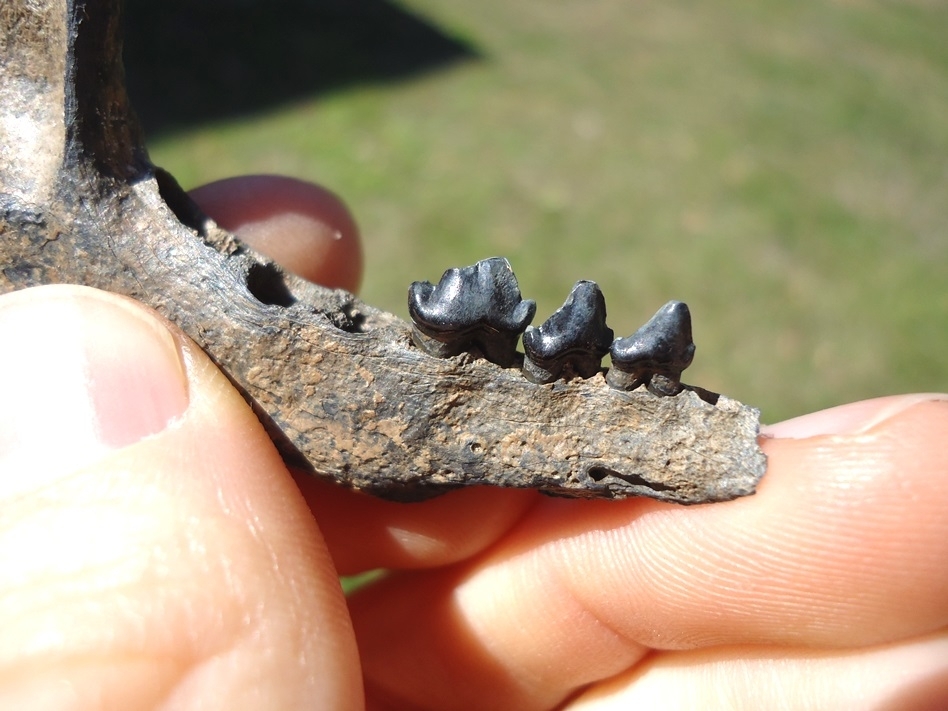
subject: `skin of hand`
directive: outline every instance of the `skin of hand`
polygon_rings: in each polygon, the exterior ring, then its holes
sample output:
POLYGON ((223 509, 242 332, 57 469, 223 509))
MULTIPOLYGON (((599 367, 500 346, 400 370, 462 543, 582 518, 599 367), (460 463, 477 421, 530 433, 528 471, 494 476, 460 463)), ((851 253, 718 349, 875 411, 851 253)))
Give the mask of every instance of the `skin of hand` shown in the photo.
MULTIPOLYGON (((770 461, 757 495, 732 502, 687 508, 650 501, 590 502, 547 499, 532 492, 471 489, 410 506, 372 499, 286 469, 251 410, 206 356, 173 325, 129 299, 81 287, 52 286, 0 296, 0 374, 5 405, 0 420, 0 708, 61 709, 415 709, 814 709, 931 710, 948 708, 948 452, 948 398, 939 394, 898 396, 847 405, 769 427, 761 441, 770 461), (336 576, 382 567, 392 571, 385 579, 345 600, 336 576)), ((195 199, 218 221, 299 275, 354 290, 362 272, 356 223, 330 192, 285 178, 254 175, 195 190, 195 199)))

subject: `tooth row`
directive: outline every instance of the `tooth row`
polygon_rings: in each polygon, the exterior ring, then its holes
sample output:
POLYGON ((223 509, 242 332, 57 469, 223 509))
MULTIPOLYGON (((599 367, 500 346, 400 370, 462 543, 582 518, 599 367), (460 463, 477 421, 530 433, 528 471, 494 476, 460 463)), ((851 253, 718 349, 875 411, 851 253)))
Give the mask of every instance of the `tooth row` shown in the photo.
POLYGON ((526 378, 535 383, 548 383, 560 379, 589 378, 600 371, 601 359, 609 352, 614 366, 605 374, 608 385, 619 390, 632 390, 644 385, 655 394, 669 396, 682 392, 681 374, 691 363, 694 355, 690 311, 684 302, 669 301, 649 321, 629 337, 614 339, 613 330, 606 325, 606 303, 596 282, 578 280, 563 305, 539 327, 528 326, 537 311, 535 301, 523 299, 515 276, 507 259, 497 257, 483 260, 472 266, 447 270, 437 285, 426 282, 414 282, 409 289, 409 311, 413 322, 412 339, 420 349, 436 357, 449 357, 471 350, 504 367, 511 367, 521 360, 516 344, 522 334, 524 350, 522 369, 526 378))

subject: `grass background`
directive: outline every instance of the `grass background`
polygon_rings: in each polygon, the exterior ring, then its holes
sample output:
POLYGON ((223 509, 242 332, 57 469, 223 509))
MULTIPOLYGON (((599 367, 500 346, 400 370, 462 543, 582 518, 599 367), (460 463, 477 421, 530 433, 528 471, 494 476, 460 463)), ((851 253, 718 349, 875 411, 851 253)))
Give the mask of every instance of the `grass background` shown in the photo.
POLYGON ((231 34, 217 47, 187 37, 187 7, 132 0, 128 46, 130 85, 149 132, 151 156, 188 187, 234 174, 268 172, 294 175, 328 185, 348 201, 362 227, 368 260, 362 296, 369 302, 406 317, 406 289, 413 279, 437 280, 443 270, 499 254, 511 259, 525 297, 538 300, 537 324, 560 305, 576 279, 594 279, 602 286, 616 335, 629 335, 669 298, 684 300, 692 307, 697 354, 686 380, 757 405, 768 422, 860 398, 907 391, 948 390, 948 4, 936 0, 815 0, 696 3, 683 0, 412 0, 400 3, 287 0, 270 4, 208 0, 208 19, 231 34), (172 20, 168 36, 187 40, 178 48, 149 47, 158 6, 172 20))

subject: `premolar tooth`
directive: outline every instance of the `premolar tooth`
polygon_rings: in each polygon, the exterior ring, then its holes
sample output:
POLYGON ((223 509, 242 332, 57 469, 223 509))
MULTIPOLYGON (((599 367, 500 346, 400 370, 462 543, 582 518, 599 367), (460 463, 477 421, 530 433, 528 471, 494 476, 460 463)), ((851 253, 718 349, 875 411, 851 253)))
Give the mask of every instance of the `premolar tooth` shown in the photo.
POLYGON ((564 304, 553 315, 537 328, 529 327, 523 336, 525 356, 523 372, 528 379, 536 383, 550 383, 562 377, 574 377, 589 378, 599 372, 602 358, 608 352, 614 336, 612 329, 606 325, 606 311, 605 300, 599 287, 595 282, 582 280, 575 284, 564 304))
POLYGON ((612 387, 622 390, 633 390, 644 383, 651 392, 660 395, 675 395, 682 391, 681 374, 692 362, 695 350, 692 335, 690 310, 684 302, 669 301, 644 325, 629 337, 615 340, 610 350, 613 366, 607 373, 606 380, 612 387))
POLYGON ((439 357, 449 357, 477 347, 488 360, 505 367, 513 366, 519 358, 516 349, 518 339, 535 315, 535 301, 522 299, 517 280, 506 258, 496 257, 480 261, 472 266, 446 270, 437 285, 426 282, 414 282, 409 289, 409 311, 414 324, 412 341, 429 354, 439 357))

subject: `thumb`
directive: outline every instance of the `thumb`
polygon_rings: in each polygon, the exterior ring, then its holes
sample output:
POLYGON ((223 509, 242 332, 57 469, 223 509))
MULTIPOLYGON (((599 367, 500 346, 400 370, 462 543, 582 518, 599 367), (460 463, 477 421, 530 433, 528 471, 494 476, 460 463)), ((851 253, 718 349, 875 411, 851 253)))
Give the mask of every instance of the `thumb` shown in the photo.
POLYGON ((152 312, 125 298, 85 288, 58 286, 27 290, 0 297, 0 392, 5 393, 0 415, 0 571, 0 708, 137 708, 169 703, 177 708, 239 708, 358 707, 362 684, 349 620, 333 566, 307 507, 261 426, 228 381, 187 337, 152 312))

